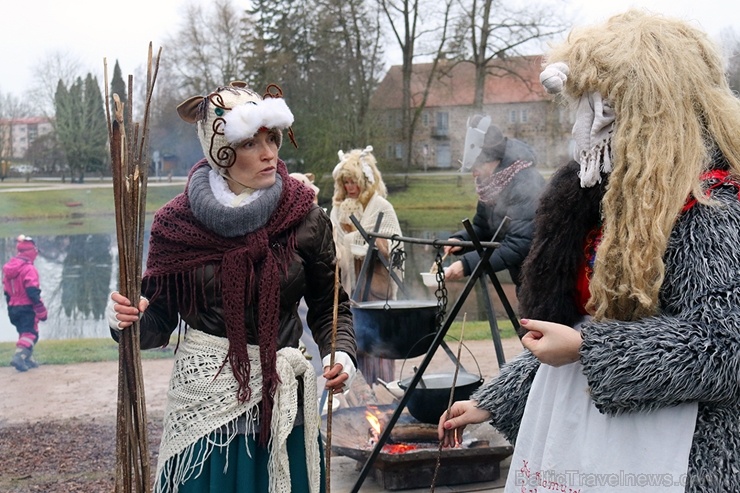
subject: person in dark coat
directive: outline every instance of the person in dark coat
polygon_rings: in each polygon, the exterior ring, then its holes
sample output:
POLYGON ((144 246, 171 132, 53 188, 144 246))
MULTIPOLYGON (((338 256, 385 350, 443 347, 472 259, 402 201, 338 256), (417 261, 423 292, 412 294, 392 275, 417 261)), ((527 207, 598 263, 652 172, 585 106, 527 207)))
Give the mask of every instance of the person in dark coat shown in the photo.
POLYGON ((325 482, 319 430, 320 421, 315 370, 298 348, 303 329, 298 309, 303 298, 308 308, 306 319, 321 354, 327 391, 335 394, 347 388, 356 368, 356 348, 347 293, 335 281, 336 258, 330 218, 315 202, 315 192, 289 175, 285 163, 277 157, 283 129, 290 128, 294 118, 282 97, 262 97, 239 81, 183 102, 177 111, 186 122, 196 123, 205 158, 191 169, 185 191, 155 213, 142 291, 144 299, 135 306, 118 293, 112 293, 108 319, 115 336, 140 316, 141 348, 155 348, 168 344, 172 333, 182 322, 186 329, 178 348, 170 386, 158 462, 156 492, 270 493, 275 492, 320 493, 325 482))
MULTIPOLYGON (((540 194, 546 182, 536 168, 536 157, 532 148, 520 140, 506 137, 487 115, 474 115, 468 120, 465 148, 461 171, 470 171, 474 175, 478 197, 477 209, 472 224, 479 241, 499 241, 500 247, 495 249, 490 258, 490 264, 495 272, 507 270, 515 284, 519 287, 521 266, 529 251, 533 232, 533 221, 540 194)), ((458 280, 470 275, 481 258, 477 251, 456 246, 444 246, 444 252, 460 255, 459 259, 445 269, 445 279, 458 280)), ((466 230, 462 230, 451 235, 450 239, 471 240, 466 230)))

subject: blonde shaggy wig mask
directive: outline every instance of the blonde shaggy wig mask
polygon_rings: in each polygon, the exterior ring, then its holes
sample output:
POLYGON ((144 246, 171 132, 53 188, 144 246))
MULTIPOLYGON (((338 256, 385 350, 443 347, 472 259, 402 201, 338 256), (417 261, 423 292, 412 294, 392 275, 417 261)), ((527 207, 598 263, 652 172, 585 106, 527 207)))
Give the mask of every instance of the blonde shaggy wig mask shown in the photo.
POLYGON ((565 94, 576 102, 585 94, 598 91, 612 103, 616 120, 612 143, 612 169, 602 203, 603 237, 598 253, 590 286, 591 296, 587 308, 596 320, 607 319, 632 320, 655 314, 658 310, 659 292, 666 272, 663 260, 670 234, 689 193, 705 205, 710 203, 703 193, 699 176, 711 166, 711 154, 716 148, 726 157, 733 175, 740 175, 740 139, 736 136, 740 123, 740 102, 728 87, 721 55, 705 34, 687 23, 638 10, 630 10, 597 26, 575 29, 564 43, 552 49, 545 64, 564 62, 570 69, 564 84, 565 94))
POLYGON ((383 197, 387 197, 387 190, 377 166, 376 160, 372 152, 373 146, 368 146, 363 149, 354 149, 348 152, 338 151, 339 162, 335 167, 332 173, 334 184, 333 206, 337 206, 345 200, 346 192, 343 183, 345 179, 350 179, 357 183, 361 191, 358 199, 364 208, 375 193, 383 197))

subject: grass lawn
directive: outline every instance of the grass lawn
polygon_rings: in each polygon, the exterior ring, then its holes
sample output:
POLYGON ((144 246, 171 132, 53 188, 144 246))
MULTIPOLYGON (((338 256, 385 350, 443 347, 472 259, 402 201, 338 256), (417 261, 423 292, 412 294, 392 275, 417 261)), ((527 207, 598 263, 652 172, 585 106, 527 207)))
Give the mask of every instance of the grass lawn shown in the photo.
MULTIPOLYGON (((93 178, 85 184, 64 184, 57 181, 4 181, 0 187, 0 209, 3 213, 0 223, 0 237, 11 237, 18 234, 18 223, 22 222, 25 235, 49 235, 74 233, 84 217, 84 233, 110 232, 115 213, 111 180, 103 181, 93 178)), ((469 174, 390 174, 386 180, 389 190, 389 198, 401 219, 412 228, 458 230, 463 218, 473 216, 477 200, 473 180, 469 174)), ((184 181, 180 180, 173 183, 157 183, 147 188, 147 214, 150 215, 170 199, 183 190, 184 181)), ((322 206, 330 207, 331 187, 327 187, 321 191, 322 206)))
MULTIPOLYGON (((34 350, 34 355, 37 361, 42 364, 70 364, 86 362, 112 361, 118 359, 118 345, 114 340, 106 338, 86 339, 41 340, 34 350)), ((466 322, 464 337, 464 341, 479 340, 490 340, 491 336, 490 329, 487 321, 477 321, 475 322, 466 322)), ((160 359, 173 357, 177 341, 177 336, 173 335, 169 346, 163 349, 141 351, 142 359, 160 359)), ((15 342, 1 342, 0 347, 0 367, 8 367, 15 350, 15 342)), ((516 337, 515 333, 509 320, 499 320, 498 324, 502 339, 516 337)), ((459 340, 462 323, 454 321, 447 333, 446 341, 451 342, 459 340)))

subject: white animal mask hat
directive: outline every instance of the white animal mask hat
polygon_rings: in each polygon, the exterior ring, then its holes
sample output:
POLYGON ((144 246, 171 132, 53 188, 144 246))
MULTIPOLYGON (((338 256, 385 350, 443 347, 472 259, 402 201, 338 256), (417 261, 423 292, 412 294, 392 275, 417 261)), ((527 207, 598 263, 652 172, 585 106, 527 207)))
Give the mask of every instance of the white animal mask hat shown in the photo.
POLYGON ((487 115, 472 115, 467 122, 467 127, 461 171, 465 172, 470 171, 475 165, 502 159, 504 155, 506 147, 506 139, 498 126, 491 123, 491 117, 487 115))
MULTIPOLYGON (((369 145, 360 152, 359 160, 363 174, 370 185, 375 184, 375 179, 372 167, 370 163, 370 159, 375 159, 372 155, 373 147, 369 145)), ((339 162, 335 167, 332 173, 333 179, 337 179, 342 168, 349 158, 349 154, 345 154, 342 149, 338 151, 339 162)))
POLYGON ((235 163, 235 147, 264 129, 274 132, 277 138, 278 148, 282 143, 282 130, 287 129, 291 140, 297 148, 291 127, 294 117, 283 98, 281 89, 272 83, 263 97, 246 87, 246 83, 237 81, 218 89, 207 96, 195 96, 181 103, 177 108, 178 113, 182 119, 190 123, 197 123, 198 134, 204 154, 212 168, 221 172, 235 163))

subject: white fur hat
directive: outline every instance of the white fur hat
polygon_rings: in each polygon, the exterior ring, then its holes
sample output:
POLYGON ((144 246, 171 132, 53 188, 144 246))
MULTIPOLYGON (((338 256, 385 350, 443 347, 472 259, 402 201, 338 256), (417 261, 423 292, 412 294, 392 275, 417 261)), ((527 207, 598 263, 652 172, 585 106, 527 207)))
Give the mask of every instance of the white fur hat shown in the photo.
POLYGON ((279 148, 282 142, 282 130, 290 127, 294 120, 292 113, 285 102, 279 89, 277 95, 264 98, 250 89, 242 82, 232 82, 227 86, 221 87, 207 96, 198 96, 190 98, 177 107, 178 113, 183 120, 197 124, 199 138, 204 154, 212 168, 220 172, 234 164, 235 158, 235 147, 258 133, 261 129, 265 128, 276 133, 279 148))

